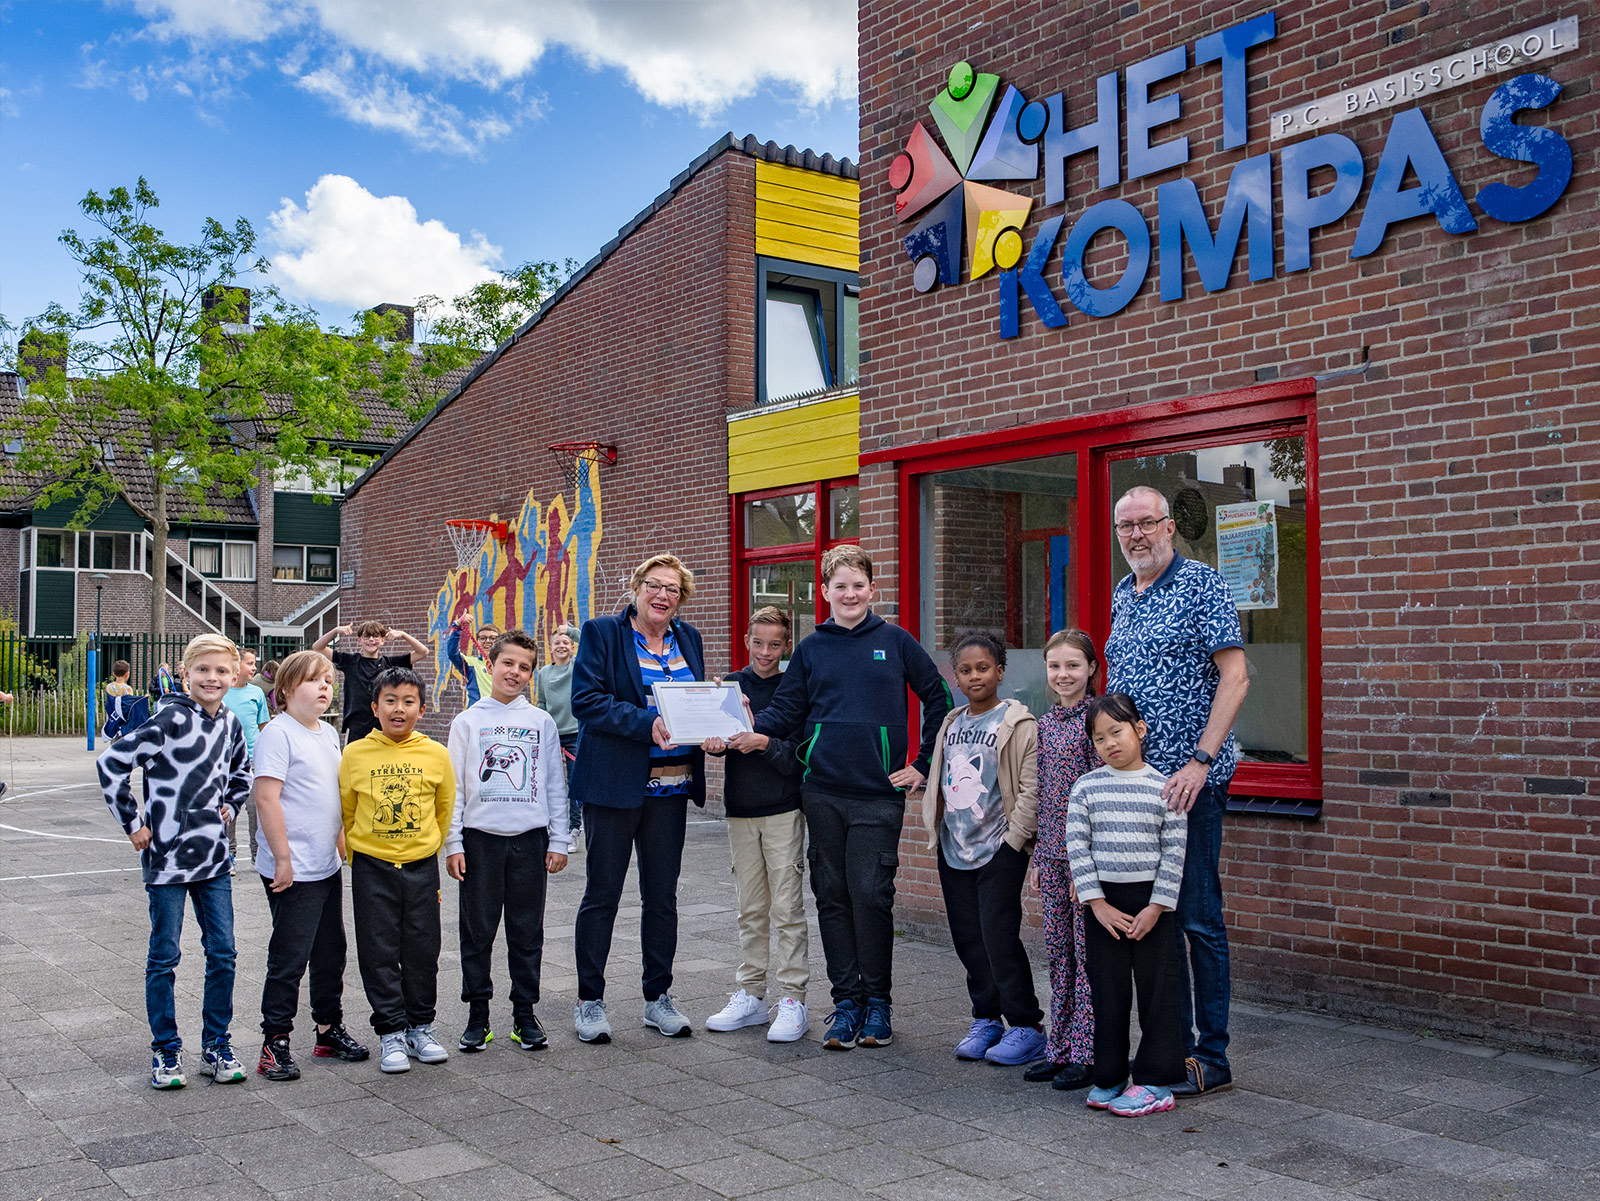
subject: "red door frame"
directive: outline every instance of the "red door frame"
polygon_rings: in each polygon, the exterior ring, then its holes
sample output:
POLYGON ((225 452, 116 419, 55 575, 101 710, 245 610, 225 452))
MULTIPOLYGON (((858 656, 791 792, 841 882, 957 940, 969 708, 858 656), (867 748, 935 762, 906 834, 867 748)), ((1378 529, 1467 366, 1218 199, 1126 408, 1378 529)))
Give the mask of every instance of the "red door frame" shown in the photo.
MULTIPOLYGON (((1086 629, 1101 647, 1109 634, 1112 575, 1110 548, 1110 462, 1148 448, 1196 448, 1294 433, 1306 438, 1306 494, 1308 742, 1306 765, 1240 763, 1231 788, 1232 795, 1320 800, 1322 772, 1319 506, 1317 485, 1315 380, 1299 379, 1217 394, 1170 401, 865 454, 861 464, 893 463, 897 470, 900 541, 900 621, 909 632, 920 637, 920 477, 934 473, 1069 453, 1077 454, 1081 549, 1072 554, 1072 584, 1086 629)), ((910 732, 913 746, 918 740, 918 716, 913 712, 910 732)))

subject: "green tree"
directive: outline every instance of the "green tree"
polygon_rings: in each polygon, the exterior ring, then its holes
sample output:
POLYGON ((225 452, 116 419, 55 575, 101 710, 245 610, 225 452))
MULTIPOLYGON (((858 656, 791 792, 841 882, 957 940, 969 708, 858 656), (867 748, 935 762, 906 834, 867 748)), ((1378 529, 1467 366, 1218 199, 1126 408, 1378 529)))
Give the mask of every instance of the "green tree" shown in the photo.
POLYGON ((80 268, 82 285, 75 309, 52 303, 10 352, 28 385, 19 412, 5 423, 6 433, 22 442, 10 465, 42 486, 35 503, 42 507, 68 499, 76 503, 71 525, 81 529, 118 495, 142 511, 153 529, 150 633, 165 636, 165 569, 172 502, 179 497, 197 517, 216 519, 216 497, 240 494, 287 467, 323 483, 344 465, 336 444, 357 440, 371 421, 356 402, 359 393, 378 394, 409 418, 427 406, 415 389, 416 373, 447 370, 456 363, 447 355, 418 366, 409 348, 393 341, 398 319, 363 313, 350 332, 323 330, 312 311, 290 305, 272 288, 253 280, 248 320, 241 278, 266 275, 268 264, 256 254, 256 232, 243 217, 229 226, 208 218, 193 243, 172 242, 153 221, 159 197, 142 176, 135 187, 88 193, 78 207, 93 228, 85 235, 68 228, 59 239, 80 268))
POLYGON ((527 262, 494 279, 480 283, 454 299, 447 307, 437 296, 425 296, 418 300, 417 309, 429 322, 429 340, 485 352, 507 340, 563 283, 579 265, 569 257, 561 266, 552 261, 527 262))

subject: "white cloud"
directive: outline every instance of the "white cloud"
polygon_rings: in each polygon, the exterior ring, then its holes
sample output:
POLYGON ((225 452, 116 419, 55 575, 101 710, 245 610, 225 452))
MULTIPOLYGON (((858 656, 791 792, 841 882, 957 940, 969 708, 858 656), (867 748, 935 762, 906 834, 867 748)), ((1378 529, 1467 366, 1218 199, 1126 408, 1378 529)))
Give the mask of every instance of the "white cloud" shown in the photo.
POLYGON ((321 42, 327 49, 358 54, 389 68, 478 83, 493 91, 528 75, 551 47, 563 48, 595 69, 620 69, 640 93, 653 103, 708 116, 768 85, 812 108, 856 95, 856 0, 525 0, 290 0, 133 0, 137 8, 152 19, 151 32, 163 37, 254 42, 285 32, 321 42))
POLYGON ((272 259, 274 275, 288 293, 308 300, 360 309, 384 302, 411 304, 424 294, 450 298, 497 274, 492 265, 500 260, 501 250, 476 233, 465 239, 436 219, 421 220, 411 202, 403 196, 377 197, 348 176, 331 174, 322 176, 306 194, 304 206, 286 197, 268 220, 277 252, 272 259))

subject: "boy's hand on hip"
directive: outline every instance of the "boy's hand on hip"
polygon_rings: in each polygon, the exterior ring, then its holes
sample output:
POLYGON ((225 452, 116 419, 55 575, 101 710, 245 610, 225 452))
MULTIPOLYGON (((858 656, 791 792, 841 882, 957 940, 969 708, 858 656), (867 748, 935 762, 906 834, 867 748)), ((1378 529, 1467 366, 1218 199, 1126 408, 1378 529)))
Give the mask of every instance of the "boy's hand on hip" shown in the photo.
POLYGON ((913 766, 908 765, 889 775, 889 782, 897 788, 907 791, 914 791, 924 783, 926 778, 923 773, 913 766))
POLYGON ((459 882, 463 880, 466 873, 464 853, 457 853, 447 856, 446 861, 447 874, 453 879, 459 882))
POLYGON ((130 841, 135 849, 141 852, 149 846, 153 837, 153 829, 147 825, 129 835, 130 841))
POLYGON ((277 893, 283 892, 293 884, 293 874, 292 865, 286 856, 275 861, 275 873, 270 886, 272 892, 277 893))
POLYGON ((546 854, 546 869, 549 874, 556 874, 560 872, 567 866, 568 856, 562 853, 551 851, 546 854))

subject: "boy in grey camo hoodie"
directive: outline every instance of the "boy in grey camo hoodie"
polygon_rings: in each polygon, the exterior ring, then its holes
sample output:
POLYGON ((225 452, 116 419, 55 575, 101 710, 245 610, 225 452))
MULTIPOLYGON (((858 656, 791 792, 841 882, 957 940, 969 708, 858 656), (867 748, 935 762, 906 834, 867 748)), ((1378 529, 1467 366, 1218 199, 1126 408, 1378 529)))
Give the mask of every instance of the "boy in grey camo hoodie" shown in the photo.
POLYGON ((253 784, 243 725, 222 703, 239 665, 237 646, 221 635, 209 634, 192 639, 183 654, 190 681, 188 694, 176 694, 155 710, 150 719, 116 739, 102 756, 97 767, 107 804, 140 856, 152 925, 146 972, 146 1003, 152 1034, 152 1088, 178 1088, 185 1084, 175 1009, 174 984, 185 905, 192 903, 199 923, 206 962, 203 1007, 203 1073, 222 1083, 244 1080, 245 1072, 231 1050, 229 1027, 232 1018, 235 953, 227 824, 244 806, 253 784), (143 811, 132 793, 132 773, 142 771, 143 811))

